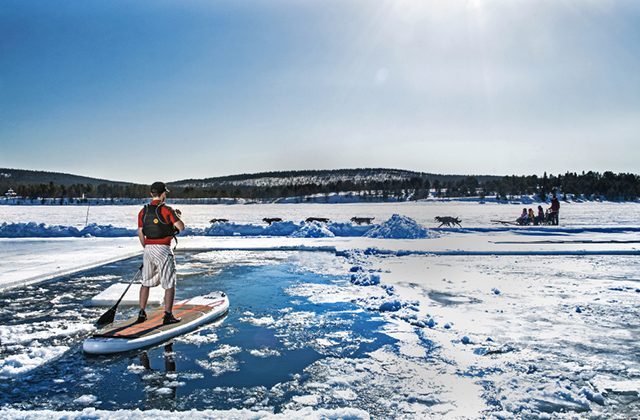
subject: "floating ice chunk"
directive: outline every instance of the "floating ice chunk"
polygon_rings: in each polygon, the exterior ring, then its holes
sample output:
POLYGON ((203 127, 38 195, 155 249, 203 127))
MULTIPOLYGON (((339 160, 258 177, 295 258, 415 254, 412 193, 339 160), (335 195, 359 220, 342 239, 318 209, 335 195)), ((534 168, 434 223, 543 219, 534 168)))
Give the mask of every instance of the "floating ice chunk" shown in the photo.
POLYGON ((535 400, 538 410, 546 412, 565 412, 570 410, 573 411, 589 411, 590 407, 588 399, 581 395, 577 395, 558 381, 554 386, 547 387, 542 393, 543 397, 535 400))
POLYGON ((585 387, 584 387, 580 390, 580 394, 585 396, 588 400, 600 405, 604 405, 605 401, 604 396, 600 393, 596 392, 585 387))
POLYGON ((281 353, 276 349, 272 349, 264 347, 263 348, 257 349, 253 349, 249 351, 250 354, 255 357, 267 358, 268 357, 277 357, 281 355, 281 353))
POLYGON ((31 342, 35 340, 44 340, 57 337, 67 337, 76 335, 83 332, 89 331, 94 329, 94 325, 87 323, 70 323, 67 321, 51 321, 49 322, 42 322, 26 324, 8 325, 10 326, 0 325, 0 342, 5 345, 10 344, 18 344, 31 342))
POLYGON ((168 387, 162 387, 155 390, 156 393, 162 395, 169 395, 173 393, 174 391, 174 390, 168 387))
POLYGON ((218 337, 215 333, 211 332, 207 334, 202 334, 197 332, 190 334, 181 336, 174 339, 176 341, 183 342, 189 344, 193 344, 199 346, 203 344, 207 344, 214 343, 218 341, 218 337))
POLYGON ((241 352, 241 348, 239 347, 225 344, 220 346, 219 347, 219 348, 208 353, 208 357, 211 358, 221 357, 228 356, 241 352))
POLYGON ((136 373, 142 372, 146 370, 144 366, 140 365, 132 364, 127 367, 127 369, 128 371, 136 373))
POLYGON ((275 321, 273 317, 269 315, 270 316, 259 317, 261 318, 250 317, 246 317, 240 318, 240 321, 245 322, 252 324, 256 326, 267 326, 272 325, 276 322, 275 321))
POLYGON ((48 346, 46 347, 32 347, 25 353, 11 355, 0 361, 0 377, 6 377, 13 376, 27 372, 48 362, 64 354, 70 348, 66 346, 48 346))
POLYGON ((173 380, 174 381, 168 381, 164 383, 164 386, 170 388, 175 388, 180 387, 186 385, 186 383, 185 382, 173 380))
POLYGON ((378 285, 380 282, 380 276, 376 274, 368 273, 361 273, 357 274, 352 274, 350 282, 355 285, 363 286, 367 286, 378 285))
POLYGON ((223 358, 211 361, 203 360, 196 360, 196 364, 206 369, 211 371, 213 376, 218 376, 223 374, 227 372, 237 371, 239 370, 239 366, 237 361, 231 357, 223 357, 223 358))
POLYGON ((337 343, 328 339, 324 338, 318 338, 315 340, 316 344, 317 344, 322 347, 331 347, 337 344, 337 343))
POLYGON ((74 299, 74 295, 70 293, 67 293, 60 295, 50 300, 50 304, 51 303, 55 305, 59 304, 66 300, 72 300, 74 299))
POLYGON ((89 394, 85 394, 75 399, 74 402, 78 403, 79 404, 87 405, 92 404, 97 401, 97 397, 95 395, 89 394))
POLYGON ((337 390, 333 390, 332 394, 334 398, 350 401, 356 400, 357 399, 357 395, 353 390, 349 389, 335 389, 337 390))
POLYGON ((602 375, 598 375, 590 381, 600 392, 604 391, 627 395, 640 395, 640 379, 618 380, 620 379, 606 377, 602 375))
POLYGON ((317 395, 305 395, 301 396, 295 396, 291 399, 297 403, 302 405, 313 406, 318 404, 319 400, 319 396, 317 395))

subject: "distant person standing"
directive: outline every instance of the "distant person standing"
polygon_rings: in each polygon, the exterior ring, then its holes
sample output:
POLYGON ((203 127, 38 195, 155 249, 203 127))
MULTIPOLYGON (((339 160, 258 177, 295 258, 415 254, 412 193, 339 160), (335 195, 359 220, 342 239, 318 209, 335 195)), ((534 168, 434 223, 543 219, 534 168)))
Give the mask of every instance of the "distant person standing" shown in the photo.
POLYGON ((536 218, 536 223, 534 224, 542 224, 544 223, 546 219, 544 210, 542 206, 540 204, 538 207, 538 215, 536 218))
POLYGON ((559 223, 559 216, 560 204, 558 199, 557 198, 556 194, 553 194, 553 197, 551 201, 551 224, 554 225, 558 225, 559 223))
POLYGON ((176 276, 175 257, 171 249, 171 244, 173 236, 186 228, 181 220, 179 210, 175 210, 165 204, 168 190, 163 182, 154 182, 150 188, 151 202, 143 207, 138 214, 138 234, 140 242, 144 248, 143 261, 142 283, 139 299, 140 310, 137 322, 143 322, 147 320, 146 307, 149 295, 149 288, 160 285, 165 289, 164 300, 164 312, 163 324, 171 324, 180 322, 180 318, 173 317, 172 309, 175 296, 176 276))

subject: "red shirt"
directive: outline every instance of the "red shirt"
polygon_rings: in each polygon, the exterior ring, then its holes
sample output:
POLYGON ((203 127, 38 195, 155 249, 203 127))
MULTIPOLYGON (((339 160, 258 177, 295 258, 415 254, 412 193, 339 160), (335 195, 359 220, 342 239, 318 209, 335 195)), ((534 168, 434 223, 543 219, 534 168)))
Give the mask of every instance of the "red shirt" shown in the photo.
MULTIPOLYGON (((165 221, 169 221, 173 224, 180 220, 180 219, 172 208, 166 205, 159 206, 160 215, 164 218, 165 221)), ((172 236, 168 236, 160 239, 150 239, 145 237, 144 244, 153 244, 170 245, 173 238, 172 236)), ((143 228, 143 220, 144 208, 139 211, 138 217, 138 228, 143 228)), ((150 204, 155 205, 160 204, 160 200, 152 200, 150 204)))

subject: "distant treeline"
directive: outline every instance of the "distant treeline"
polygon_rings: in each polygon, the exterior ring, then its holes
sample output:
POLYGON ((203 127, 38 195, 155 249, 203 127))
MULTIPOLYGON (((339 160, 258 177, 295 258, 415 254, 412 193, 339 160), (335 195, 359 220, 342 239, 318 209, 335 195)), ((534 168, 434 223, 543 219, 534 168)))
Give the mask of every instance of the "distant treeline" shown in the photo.
MULTIPOLYGON (((415 200, 432 196, 444 198, 479 196, 484 197, 497 197, 504 200, 514 196, 527 195, 537 195, 545 201, 551 193, 556 193, 563 199, 568 195, 589 198, 604 198, 608 200, 637 200, 640 196, 640 176, 631 173, 595 172, 590 171, 579 174, 568 172, 563 175, 524 176, 484 177, 468 176, 450 180, 430 179, 426 176, 414 176, 399 180, 380 180, 342 181, 271 186, 218 185, 210 187, 182 187, 169 185, 172 198, 201 198, 210 197, 256 199, 272 199, 336 193, 353 192, 357 193, 363 201, 376 201, 389 199, 398 200, 415 200)), ((148 185, 115 183, 62 185, 55 182, 12 185, 8 179, 0 179, 0 194, 12 188, 18 196, 34 199, 41 198, 116 198, 148 198, 148 185)))

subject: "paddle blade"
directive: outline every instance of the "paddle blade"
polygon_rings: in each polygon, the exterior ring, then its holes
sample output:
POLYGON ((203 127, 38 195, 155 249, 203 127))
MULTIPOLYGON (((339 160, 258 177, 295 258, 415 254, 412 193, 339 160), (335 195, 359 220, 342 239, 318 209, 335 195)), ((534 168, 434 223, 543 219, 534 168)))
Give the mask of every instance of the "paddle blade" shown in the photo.
POLYGON ((115 306, 111 308, 106 312, 97 320, 96 325, 99 327, 112 323, 114 321, 116 312, 116 308, 115 306))

